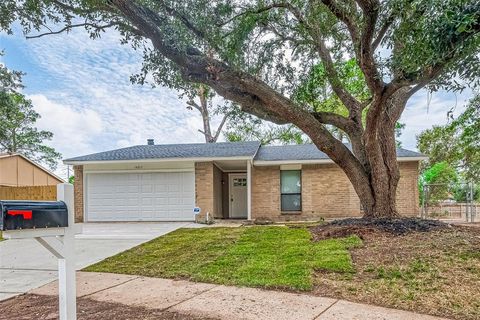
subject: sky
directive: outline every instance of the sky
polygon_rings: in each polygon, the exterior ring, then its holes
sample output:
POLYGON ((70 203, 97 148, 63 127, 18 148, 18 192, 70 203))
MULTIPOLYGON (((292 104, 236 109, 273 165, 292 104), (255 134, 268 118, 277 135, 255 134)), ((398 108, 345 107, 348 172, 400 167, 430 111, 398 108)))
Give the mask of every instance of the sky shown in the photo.
MULTIPOLYGON (((75 30, 67 34, 52 35, 28 40, 19 32, 9 35, 0 33, 0 49, 6 53, 0 59, 8 68, 25 72, 23 93, 32 101, 35 109, 42 117, 36 124, 39 129, 51 131, 54 135, 53 139, 47 143, 61 153, 66 158, 139 144, 145 144, 147 138, 154 138, 156 144, 173 143, 204 142, 204 138, 197 130, 203 128, 199 112, 187 110, 185 102, 178 97, 178 93, 168 88, 133 84, 129 80, 130 76, 140 71, 142 58, 140 54, 127 45, 121 45, 119 35, 113 30, 103 33, 101 40, 91 40, 83 30, 75 30)), ((462 93, 437 92, 431 95, 424 91, 419 92, 411 98, 400 120, 407 125, 400 139, 404 148, 416 150, 416 136, 423 130, 447 123, 447 112, 453 108, 455 117, 463 111, 465 103, 473 94, 467 90, 462 93)), ((67 175, 66 166, 60 165, 56 173, 63 177, 67 175)))

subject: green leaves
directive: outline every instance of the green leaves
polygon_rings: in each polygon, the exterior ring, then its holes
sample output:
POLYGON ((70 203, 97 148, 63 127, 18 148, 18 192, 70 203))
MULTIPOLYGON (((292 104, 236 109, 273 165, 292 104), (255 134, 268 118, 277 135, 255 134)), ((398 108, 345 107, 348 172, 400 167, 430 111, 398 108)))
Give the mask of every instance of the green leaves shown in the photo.
POLYGON ((476 1, 450 0, 428 0, 406 1, 390 1, 395 4, 396 28, 386 42, 387 46, 392 48, 394 54, 387 60, 387 65, 398 77, 412 80, 421 79, 438 68, 442 76, 430 86, 433 91, 441 87, 446 89, 459 90, 468 85, 478 85, 478 68, 471 61, 478 61, 478 55, 480 43, 479 33, 480 29, 480 3, 476 1), (476 75, 469 73, 467 69, 476 70, 476 75), (453 81, 456 75, 463 83, 453 81), (467 65, 460 62, 465 60, 470 61, 467 65))
POLYGON ((235 106, 232 106, 224 135, 227 140, 231 142, 240 141, 260 141, 262 145, 275 144, 300 144, 307 143, 310 141, 303 132, 293 125, 276 125, 268 123, 256 117, 243 112, 235 106))
MULTIPOLYGON (((301 104, 308 105, 314 111, 328 111, 347 116, 348 112, 346 108, 341 102, 337 95, 332 91, 326 71, 323 64, 317 64, 312 67, 307 77, 302 82, 294 93, 294 99, 301 104)), ((370 99, 370 93, 366 84, 364 75, 358 65, 356 59, 351 59, 344 62, 337 63, 336 67, 340 80, 342 86, 356 98, 360 101, 364 101, 370 99)))
POLYGON ((0 152, 16 153, 20 153, 31 159, 45 164, 55 170, 58 160, 61 158, 61 154, 55 151, 55 149, 43 144, 45 140, 51 140, 53 135, 50 131, 41 131, 34 127, 35 123, 40 117, 38 113, 34 111, 31 101, 25 98, 25 96, 15 91, 21 84, 21 73, 9 70, 5 67, 1 67, 0 72, 0 152))
POLYGON ((417 146, 421 152, 429 156, 428 164, 432 166, 437 163, 444 162, 452 166, 458 170, 464 180, 480 181, 480 96, 478 95, 469 101, 466 109, 458 118, 453 120, 450 124, 443 126, 434 126, 432 129, 426 130, 417 137, 417 146))

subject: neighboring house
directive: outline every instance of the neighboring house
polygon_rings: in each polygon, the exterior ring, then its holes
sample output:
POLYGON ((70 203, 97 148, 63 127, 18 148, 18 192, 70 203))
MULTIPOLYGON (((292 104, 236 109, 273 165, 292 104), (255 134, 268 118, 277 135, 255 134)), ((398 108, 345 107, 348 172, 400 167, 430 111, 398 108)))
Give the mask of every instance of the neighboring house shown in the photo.
MULTIPOLYGON (((201 207, 200 220, 205 218, 207 212, 216 218, 226 218, 253 219, 266 218, 274 220, 308 220, 330 217, 358 216, 362 214, 359 200, 351 184, 341 169, 313 145, 261 146, 259 142, 250 142, 154 145, 152 139, 146 144, 68 159, 63 162, 74 166, 76 221, 194 221, 193 207, 201 207)), ((419 215, 417 184, 419 161, 426 158, 421 154, 403 149, 397 150, 401 176, 398 188, 397 208, 403 215, 419 215)))
POLYGON ((0 186, 9 187, 34 186, 41 186, 56 185, 64 182, 61 178, 33 161, 20 154, 11 154, 5 153, 0 155, 0 186))

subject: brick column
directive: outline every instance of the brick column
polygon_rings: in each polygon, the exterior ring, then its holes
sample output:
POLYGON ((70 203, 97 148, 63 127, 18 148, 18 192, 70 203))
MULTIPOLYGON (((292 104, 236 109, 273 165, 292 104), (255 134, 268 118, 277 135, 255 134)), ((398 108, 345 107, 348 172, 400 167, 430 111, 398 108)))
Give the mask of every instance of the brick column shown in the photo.
POLYGON ((83 165, 73 166, 74 174, 74 193, 75 221, 76 223, 84 221, 84 206, 83 191, 84 193, 83 184, 83 165))
POLYGON ((214 216, 214 190, 213 185, 214 181, 213 176, 213 162, 200 162, 195 164, 195 200, 196 206, 201 208, 201 213, 196 216, 196 222, 203 223, 207 222, 206 219, 206 213, 209 212, 209 217, 211 220, 214 216))

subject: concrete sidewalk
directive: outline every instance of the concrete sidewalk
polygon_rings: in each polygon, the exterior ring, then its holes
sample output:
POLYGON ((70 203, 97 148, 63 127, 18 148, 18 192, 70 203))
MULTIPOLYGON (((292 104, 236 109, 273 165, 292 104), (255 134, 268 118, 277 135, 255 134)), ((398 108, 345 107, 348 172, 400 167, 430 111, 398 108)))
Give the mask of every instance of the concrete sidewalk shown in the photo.
MULTIPOLYGON (((265 320, 269 319, 282 320, 305 319, 367 320, 399 320, 403 319, 432 320, 440 318, 404 311, 354 303, 342 300, 300 294, 263 290, 251 288, 242 288, 184 281, 114 274, 77 272, 77 296, 104 302, 111 302, 166 311, 176 312, 186 315, 210 317, 233 320, 240 319, 265 320)), ((57 295, 57 283, 53 282, 29 292, 41 295, 57 295)))

